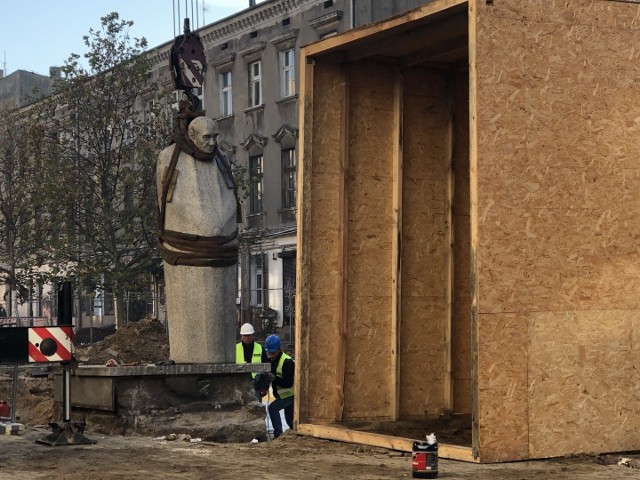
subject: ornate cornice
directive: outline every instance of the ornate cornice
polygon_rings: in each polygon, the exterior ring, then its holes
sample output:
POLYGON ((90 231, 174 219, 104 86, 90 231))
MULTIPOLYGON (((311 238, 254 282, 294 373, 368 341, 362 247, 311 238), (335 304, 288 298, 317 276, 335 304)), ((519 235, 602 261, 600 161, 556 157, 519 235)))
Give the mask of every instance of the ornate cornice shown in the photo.
POLYGON ((222 39, 235 36, 240 33, 252 30, 257 26, 262 24, 272 19, 286 14, 300 7, 310 3, 318 3, 318 0, 280 0, 282 1, 270 3, 266 5, 259 5, 248 10, 244 14, 240 13, 233 19, 226 18, 227 22, 218 22, 227 24, 216 27, 217 24, 212 25, 210 29, 204 29, 200 33, 203 42, 208 43, 212 43, 222 39))

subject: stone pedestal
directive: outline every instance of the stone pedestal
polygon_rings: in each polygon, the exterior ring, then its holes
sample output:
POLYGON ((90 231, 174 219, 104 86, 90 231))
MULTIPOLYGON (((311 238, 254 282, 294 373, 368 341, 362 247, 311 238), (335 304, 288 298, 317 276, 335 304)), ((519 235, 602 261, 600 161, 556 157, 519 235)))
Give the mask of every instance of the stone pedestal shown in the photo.
MULTIPOLYGON (((84 419, 90 431, 111 434, 137 434, 155 437, 172 434, 181 434, 218 442, 248 442, 255 438, 263 439, 266 434, 265 407, 258 402, 252 387, 251 372, 269 371, 269 364, 189 364, 165 366, 125 366, 121 367, 81 366, 70 371, 70 399, 72 410, 72 419, 84 419)), ((62 368, 55 373, 54 397, 58 408, 62 408, 62 368)))

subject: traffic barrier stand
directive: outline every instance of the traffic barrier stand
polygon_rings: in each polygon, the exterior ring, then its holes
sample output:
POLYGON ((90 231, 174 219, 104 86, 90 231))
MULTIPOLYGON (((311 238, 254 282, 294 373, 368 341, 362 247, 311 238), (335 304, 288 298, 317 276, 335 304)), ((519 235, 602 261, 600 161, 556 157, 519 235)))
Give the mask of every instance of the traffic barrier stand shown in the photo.
POLYGON ((95 444, 96 442, 84 436, 84 430, 86 427, 86 421, 78 422, 71 422, 70 384, 70 372, 72 365, 69 363, 63 363, 63 421, 62 426, 54 422, 48 423, 53 432, 42 439, 36 440, 36 442, 52 446, 56 446, 80 444, 95 444))

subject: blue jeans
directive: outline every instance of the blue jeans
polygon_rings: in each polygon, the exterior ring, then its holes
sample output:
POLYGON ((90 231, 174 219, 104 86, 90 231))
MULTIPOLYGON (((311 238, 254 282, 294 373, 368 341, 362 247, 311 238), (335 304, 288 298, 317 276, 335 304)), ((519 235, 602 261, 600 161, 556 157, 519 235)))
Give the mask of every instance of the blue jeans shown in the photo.
POLYGON ((284 399, 278 398, 268 405, 268 410, 270 419, 274 432, 274 438, 278 438, 282 433, 282 424, 280 414, 280 410, 284 410, 285 419, 289 427, 292 428, 293 424, 294 397, 292 396, 284 399))

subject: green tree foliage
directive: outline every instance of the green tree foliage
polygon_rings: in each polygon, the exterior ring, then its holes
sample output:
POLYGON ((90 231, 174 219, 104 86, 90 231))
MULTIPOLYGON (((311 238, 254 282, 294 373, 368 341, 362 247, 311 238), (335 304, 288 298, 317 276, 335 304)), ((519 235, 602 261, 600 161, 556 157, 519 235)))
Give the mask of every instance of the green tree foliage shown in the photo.
POLYGON ((5 107, 0 107, 0 282, 9 286, 7 300, 9 316, 13 314, 14 300, 25 301, 33 290, 34 282, 41 282, 42 254, 45 240, 49 235, 49 225, 41 214, 43 201, 41 185, 42 175, 43 132, 40 125, 15 111, 11 112, 5 107))
POLYGON ((91 30, 84 38, 88 51, 84 56, 86 68, 78 54, 72 54, 63 67, 63 78, 54 85, 54 95, 43 104, 42 118, 46 119, 51 132, 45 172, 50 214, 56 229, 50 245, 51 260, 67 278, 74 277, 84 286, 97 286, 104 278, 104 290, 115 294, 118 325, 123 323, 122 299, 125 290, 138 287, 159 264, 156 246, 156 204, 153 176, 159 143, 167 137, 157 134, 153 112, 145 108, 141 99, 152 97, 156 89, 149 79, 149 58, 143 52, 147 45, 145 39, 130 38, 129 31, 134 22, 121 20, 116 12, 101 18, 101 30, 91 30))

